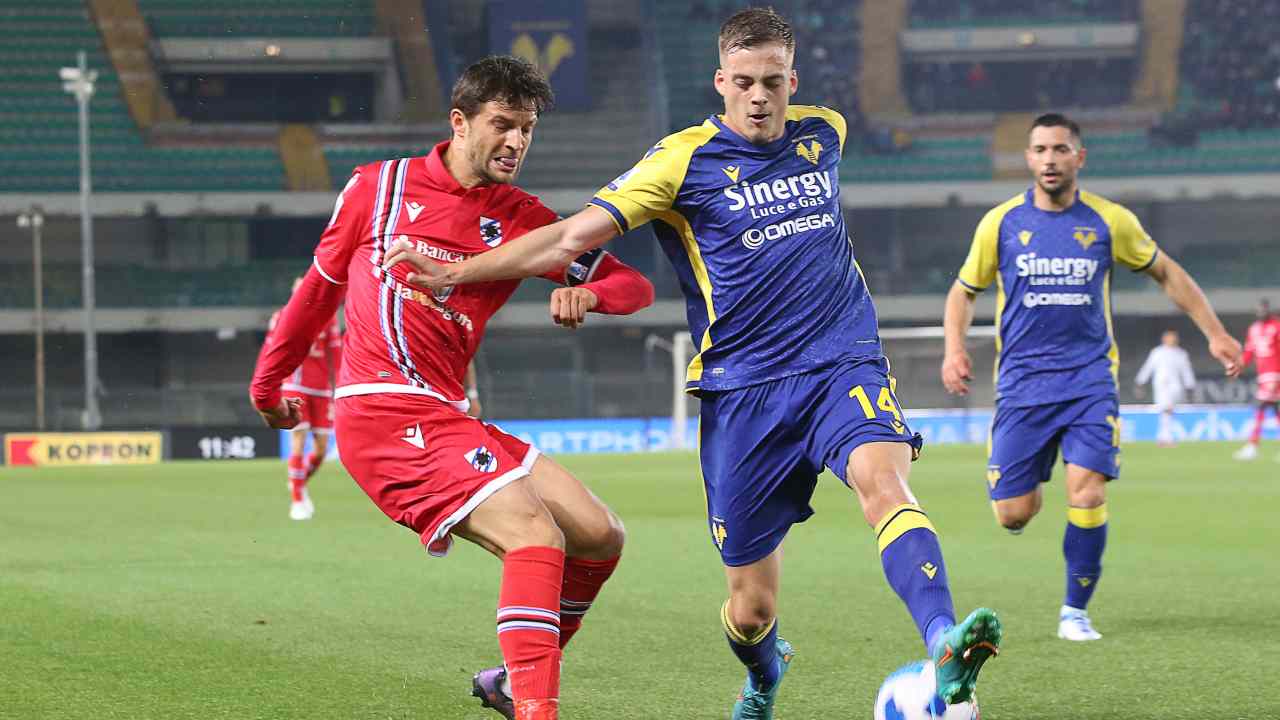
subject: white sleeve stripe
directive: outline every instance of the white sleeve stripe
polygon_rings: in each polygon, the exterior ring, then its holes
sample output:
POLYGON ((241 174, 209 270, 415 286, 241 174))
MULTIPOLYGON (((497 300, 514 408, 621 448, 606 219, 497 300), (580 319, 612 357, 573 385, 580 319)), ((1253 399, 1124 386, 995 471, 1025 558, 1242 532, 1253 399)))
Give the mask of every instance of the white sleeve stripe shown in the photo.
POLYGON ((595 261, 588 270, 584 283, 591 282, 597 270, 608 252, 604 251, 599 254, 595 261))
POLYGON ((338 285, 347 284, 344 282, 338 281, 327 274, 319 263, 317 257, 313 256, 313 264, 319 273, 328 281, 333 284, 338 285))

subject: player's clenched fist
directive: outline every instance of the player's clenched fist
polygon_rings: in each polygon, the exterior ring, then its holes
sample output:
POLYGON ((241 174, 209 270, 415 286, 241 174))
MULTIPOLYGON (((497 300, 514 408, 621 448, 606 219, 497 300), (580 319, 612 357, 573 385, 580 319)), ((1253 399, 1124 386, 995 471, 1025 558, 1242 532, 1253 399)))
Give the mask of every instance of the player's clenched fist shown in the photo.
POLYGON ((1243 368, 1241 360, 1242 349, 1240 344, 1233 336, 1224 333, 1213 336, 1210 340, 1209 348, 1212 355, 1224 366, 1225 374, 1229 377, 1235 378, 1239 376, 1243 368))
POLYGON ((968 391, 967 382, 971 380, 971 359, 966 351, 946 353, 941 369, 942 380, 948 392, 958 395, 966 395, 968 391))
POLYGON ((287 397, 282 399, 278 406, 265 410, 258 410, 264 421, 270 427, 276 429, 292 429, 301 422, 301 398, 295 397, 287 397))
POLYGON ((562 287, 553 291, 550 300, 550 313, 553 321, 559 325, 570 328, 577 328, 583 324, 587 313, 596 307, 598 303, 598 298, 592 291, 582 287, 562 287))
POLYGON ((410 283, 429 290, 439 290, 452 284, 447 278, 447 272, 445 266, 416 251, 413 244, 406 239, 397 239, 392 243, 383 262, 383 268, 388 269, 402 262, 408 264, 413 270, 407 274, 406 280, 410 283))

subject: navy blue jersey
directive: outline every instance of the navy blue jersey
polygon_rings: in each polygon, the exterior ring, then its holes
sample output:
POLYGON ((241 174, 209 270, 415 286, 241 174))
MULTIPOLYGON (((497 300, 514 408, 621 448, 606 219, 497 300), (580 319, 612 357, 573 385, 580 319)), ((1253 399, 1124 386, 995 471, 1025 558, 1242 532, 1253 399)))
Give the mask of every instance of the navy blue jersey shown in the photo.
POLYGON ((1061 212, 1036 209, 1030 190, 990 210, 977 227, 969 255, 957 279, 974 293, 997 282, 997 318, 996 403, 1012 407, 1049 404, 1093 394, 1117 392, 1119 355, 1113 332, 1110 301, 1111 272, 1117 262, 1138 272, 1153 264, 1159 250, 1133 213, 1124 207, 1088 192, 1079 192, 1077 202, 1061 212))
POLYGON ((855 258, 840 208, 838 166, 847 125, 839 113, 822 107, 792 106, 787 110, 784 136, 766 145, 754 145, 731 130, 717 117, 661 140, 638 164, 597 193, 591 203, 609 212, 622 232, 652 221, 659 241, 674 266, 686 298, 689 327, 699 351, 688 368, 686 390, 717 391, 740 388, 824 367, 845 359, 877 358, 882 355, 874 306, 855 258))

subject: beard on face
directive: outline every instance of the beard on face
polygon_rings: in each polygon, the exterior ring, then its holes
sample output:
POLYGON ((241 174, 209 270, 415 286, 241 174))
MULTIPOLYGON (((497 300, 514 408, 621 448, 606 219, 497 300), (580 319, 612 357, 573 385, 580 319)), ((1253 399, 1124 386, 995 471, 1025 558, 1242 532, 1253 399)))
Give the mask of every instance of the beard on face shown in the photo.
POLYGON ((468 158, 474 172, 488 183, 497 184, 507 184, 513 182, 520 168, 519 163, 512 175, 500 175, 495 173, 489 165, 494 158, 487 150, 473 147, 468 154, 468 158))
POLYGON ((1052 197, 1058 197, 1069 191, 1074 185, 1074 179, 1067 176, 1059 171, 1056 187, 1047 185, 1045 181, 1042 177, 1038 179, 1038 184, 1041 190, 1052 197))

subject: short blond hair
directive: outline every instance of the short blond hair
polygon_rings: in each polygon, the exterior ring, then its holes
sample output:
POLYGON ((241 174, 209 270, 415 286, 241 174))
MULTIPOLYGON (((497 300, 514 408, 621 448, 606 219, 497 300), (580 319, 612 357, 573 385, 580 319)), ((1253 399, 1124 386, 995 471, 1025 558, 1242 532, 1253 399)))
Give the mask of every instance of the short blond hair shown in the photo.
POLYGON ((718 39, 719 52, 724 56, 737 50, 748 49, 771 43, 781 43, 789 54, 794 53, 795 45, 794 33, 789 22, 771 7, 750 7, 737 12, 725 21, 721 27, 718 39))

